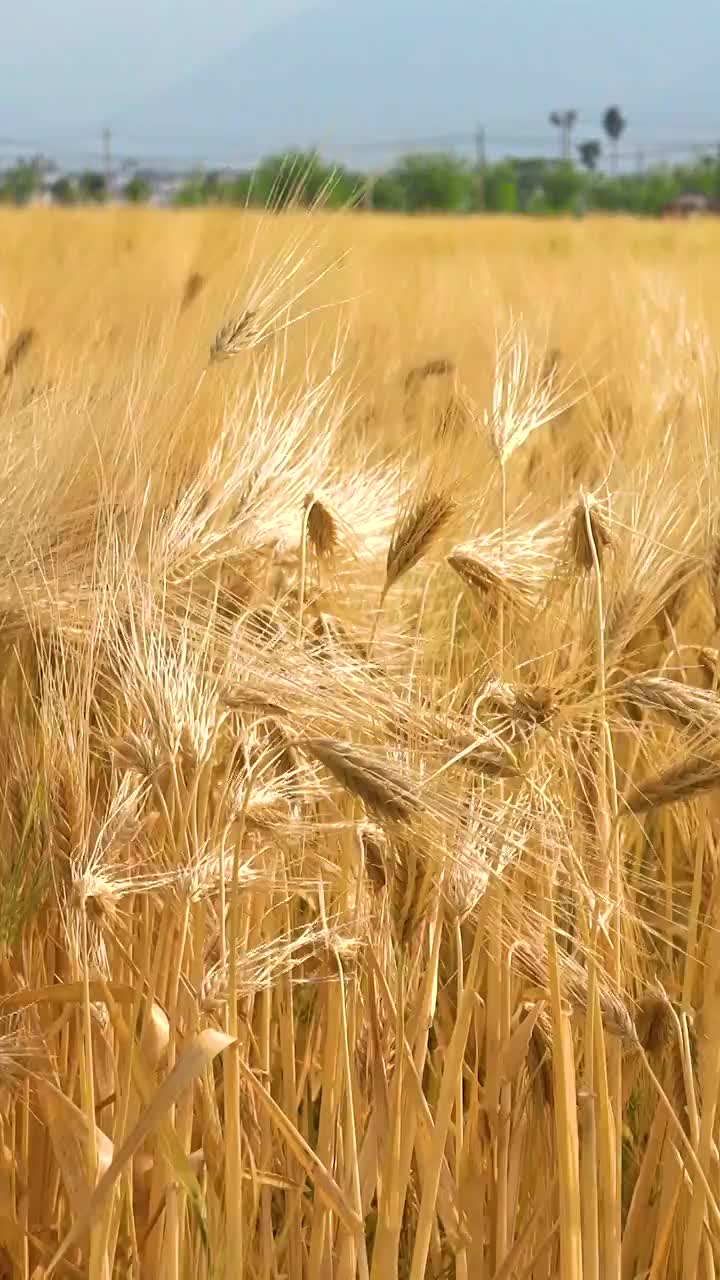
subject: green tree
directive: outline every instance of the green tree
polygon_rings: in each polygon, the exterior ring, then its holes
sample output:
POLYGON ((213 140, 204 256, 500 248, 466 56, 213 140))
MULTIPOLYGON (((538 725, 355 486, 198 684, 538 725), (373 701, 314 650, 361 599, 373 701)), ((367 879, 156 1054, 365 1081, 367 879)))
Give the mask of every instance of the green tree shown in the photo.
POLYGON ((21 162, 0 176, 0 200, 20 205, 27 204, 39 188, 39 177, 37 166, 30 162, 21 162))
POLYGON ((590 172, 595 172, 602 151, 602 147, 600 141, 596 139, 589 139, 578 144, 578 151, 582 165, 590 172))
POLYGON ((223 199, 223 195, 227 181, 222 174, 216 171, 211 171, 207 173, 205 181, 207 201, 211 203, 221 203, 223 199))
POLYGON ((150 185, 146 179, 139 175, 135 175, 123 188, 123 195, 126 201, 133 203, 143 203, 148 201, 152 193, 150 185))
POLYGON ((548 209, 557 212, 568 212, 572 210, 583 191, 585 184, 583 177, 569 162, 565 161, 548 168, 545 178, 544 185, 545 196, 548 209))
POLYGON ((550 212, 544 189, 538 186, 529 196, 522 206, 522 212, 535 216, 542 216, 546 215, 550 212))
POLYGON ((514 213, 519 209, 518 188, 518 183, 514 167, 511 162, 506 161, 491 167, 485 174, 485 199, 487 210, 503 213, 514 213))
POLYGON ((613 160, 613 172, 617 174, 618 152, 618 144, 626 127, 626 121, 620 108, 616 105, 611 105, 605 112, 603 118, 603 127, 611 143, 613 160))
POLYGON ((402 157, 392 171, 393 176, 404 192, 403 207, 409 211, 468 211, 476 205, 478 192, 477 175, 465 162, 450 154, 442 153, 419 153, 402 157))
POLYGON ((658 216, 663 210, 667 204, 681 194, 682 188, 676 174, 666 170, 657 170, 649 173, 643 177, 638 194, 637 212, 652 216, 658 216))
POLYGON ((78 179, 78 194, 81 201, 92 203, 101 203, 105 201, 107 194, 107 185, 105 175, 97 171, 89 170, 82 173, 78 179))
POLYGON ((252 178, 249 195, 251 201, 264 207, 283 208, 294 206, 309 207, 318 203, 331 208, 340 208, 354 202, 362 186, 361 179, 340 166, 334 166, 323 161, 317 152, 290 151, 267 157, 259 166, 252 178))
POLYGON ((223 203, 244 206, 253 205, 253 175, 249 173, 240 173, 222 183, 220 199, 223 203))
POLYGON ((382 211, 388 211, 399 212, 405 210, 405 188, 397 173, 393 171, 386 173, 382 173, 373 180, 371 186, 371 198, 372 208, 382 211))
POLYGON ((253 184, 253 201, 265 207, 282 208, 297 204, 305 205, 310 202, 311 192, 318 193, 320 182, 318 159, 315 153, 289 152, 269 156, 261 162, 254 175, 253 184))
POLYGON ((188 178, 180 187, 176 193, 174 199, 175 204, 182 207, 192 207, 206 204, 208 198, 205 175, 197 173, 188 178))
POLYGON ((524 212, 546 212, 547 208, 545 196, 545 184, 548 171, 556 162, 550 162, 543 157, 526 157, 514 158, 511 162, 517 189, 517 208, 524 212))
POLYGON ((74 182, 67 176, 61 176, 51 185, 50 192, 53 202, 62 205, 71 205, 75 203, 77 199, 77 190, 74 182))

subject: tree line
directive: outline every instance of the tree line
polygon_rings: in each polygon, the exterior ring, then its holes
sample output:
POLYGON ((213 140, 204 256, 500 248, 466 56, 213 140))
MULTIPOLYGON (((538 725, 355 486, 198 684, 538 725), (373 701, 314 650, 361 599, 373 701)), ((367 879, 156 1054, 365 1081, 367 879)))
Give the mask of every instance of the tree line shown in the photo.
MULTIPOLYGON (((601 167, 605 145, 600 138, 585 138, 573 143, 578 114, 571 110, 555 111, 548 117, 560 136, 560 158, 513 157, 494 163, 473 163, 450 152, 409 153, 378 174, 369 174, 326 163, 317 152, 291 152, 267 157, 252 173, 198 172, 187 177, 175 189, 170 200, 180 206, 219 204, 255 207, 311 206, 319 203, 332 208, 359 206, 390 212, 483 212, 543 214, 622 211, 640 215, 657 215, 678 196, 689 191, 720 200, 720 154, 709 154, 689 163, 654 167, 642 172, 618 173, 617 148, 627 124, 619 107, 607 109, 602 120, 610 165, 601 167)), ((101 203, 111 196, 140 204, 154 196, 153 179, 137 174, 111 193, 104 175, 95 171, 63 176, 48 186, 42 184, 40 166, 31 162, 14 166, 0 176, 0 200, 20 204, 30 201, 42 188, 56 204, 101 203)))

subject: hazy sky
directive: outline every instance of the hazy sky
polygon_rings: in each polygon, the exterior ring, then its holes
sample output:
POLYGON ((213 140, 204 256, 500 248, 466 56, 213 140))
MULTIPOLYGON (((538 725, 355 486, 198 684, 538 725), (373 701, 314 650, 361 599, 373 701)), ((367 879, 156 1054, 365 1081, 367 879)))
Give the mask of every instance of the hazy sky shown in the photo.
POLYGON ((288 14, 310 6, 312 0, 211 0, 205 5, 196 0, 125 0, 114 6, 103 0, 24 0, 19 4, 2 3, 0 50, 0 139, 76 125, 82 132, 111 115, 118 107, 214 62, 256 29, 288 14))
POLYGON ((521 128, 548 134, 547 112, 551 107, 576 106, 582 115, 579 127, 597 129, 600 109, 611 99, 620 101, 632 120, 626 145, 636 147, 675 136, 720 144, 720 80, 716 68, 720 29, 720 0, 412 0, 207 0, 122 0, 113 6, 106 0, 4 0, 0 26, 0 164, 18 145, 26 155, 40 149, 84 163, 98 158, 102 125, 112 126, 117 155, 165 156, 182 148, 208 159, 208 138, 222 150, 313 143, 337 138, 423 137, 485 124, 498 141, 521 128), (283 27, 281 20, 305 12, 307 17, 283 27), (415 42, 408 34, 409 24, 419 33, 415 42))

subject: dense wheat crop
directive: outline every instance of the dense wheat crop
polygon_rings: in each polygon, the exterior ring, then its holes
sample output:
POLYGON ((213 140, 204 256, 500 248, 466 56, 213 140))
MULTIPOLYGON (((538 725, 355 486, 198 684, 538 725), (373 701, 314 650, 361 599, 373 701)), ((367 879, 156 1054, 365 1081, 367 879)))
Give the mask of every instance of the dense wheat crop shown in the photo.
POLYGON ((0 1275, 184 1280, 607 1279, 716 1276, 720 1270, 720 808, 720 488, 718 475, 720 236, 713 226, 417 220, 330 216, 34 211, 0 216, 0 1275))

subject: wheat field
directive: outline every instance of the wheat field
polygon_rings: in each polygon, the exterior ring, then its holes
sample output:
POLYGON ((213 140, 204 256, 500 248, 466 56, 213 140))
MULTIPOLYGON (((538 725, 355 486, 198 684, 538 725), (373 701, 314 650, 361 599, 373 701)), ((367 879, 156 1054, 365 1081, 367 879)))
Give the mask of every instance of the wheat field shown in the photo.
POLYGON ((720 1275, 720 692, 720 475, 718 471, 720 238, 715 227, 623 221, 397 220, 351 214, 33 210, 0 212, 1 613, 0 618, 0 1276, 148 1280, 636 1280, 720 1275))

